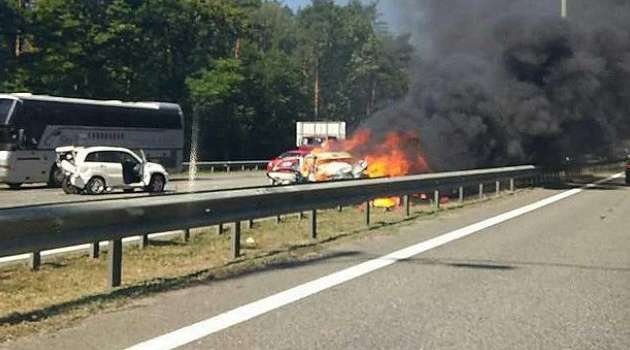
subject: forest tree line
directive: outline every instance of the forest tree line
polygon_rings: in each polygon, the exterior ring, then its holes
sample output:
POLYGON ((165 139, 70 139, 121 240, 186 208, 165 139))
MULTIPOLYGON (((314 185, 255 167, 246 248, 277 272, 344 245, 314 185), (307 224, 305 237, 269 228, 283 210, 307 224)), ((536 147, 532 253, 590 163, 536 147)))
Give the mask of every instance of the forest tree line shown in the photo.
POLYGON ((179 103, 185 111, 188 140, 192 115, 200 117, 200 158, 208 160, 267 158, 293 145, 296 120, 342 120, 354 127, 374 112, 388 106, 405 95, 409 85, 407 68, 414 52, 407 35, 395 35, 381 21, 375 4, 364 4, 356 0, 340 6, 331 0, 313 0, 312 4, 294 12, 280 1, 256 0, 0 0, 0 92, 27 92, 60 96, 133 101, 159 101, 179 103))

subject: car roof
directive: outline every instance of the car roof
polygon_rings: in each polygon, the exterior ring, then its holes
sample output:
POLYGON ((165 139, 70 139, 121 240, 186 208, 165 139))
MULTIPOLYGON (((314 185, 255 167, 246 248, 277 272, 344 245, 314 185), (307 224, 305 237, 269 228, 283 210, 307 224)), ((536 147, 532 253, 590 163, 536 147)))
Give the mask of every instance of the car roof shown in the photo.
POLYGON ((116 151, 129 152, 133 153, 132 151, 126 148, 117 147, 101 146, 93 146, 91 147, 84 147, 80 149, 83 152, 88 152, 109 151, 116 151))
POLYGON ((289 150, 284 152, 283 154, 290 153, 307 154, 311 152, 311 150, 299 149, 292 149, 294 150, 289 150))
POLYGON ((338 159, 342 159, 353 158, 351 154, 346 152, 321 152, 313 154, 318 158, 316 159, 323 160, 338 159))

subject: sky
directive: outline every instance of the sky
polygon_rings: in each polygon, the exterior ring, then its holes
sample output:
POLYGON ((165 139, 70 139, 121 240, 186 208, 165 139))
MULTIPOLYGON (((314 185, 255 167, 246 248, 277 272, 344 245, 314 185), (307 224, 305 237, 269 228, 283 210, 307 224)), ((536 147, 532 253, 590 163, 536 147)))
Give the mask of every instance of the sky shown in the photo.
MULTIPOLYGON (((311 0, 284 0, 285 5, 286 4, 294 10, 300 8, 298 7, 303 7, 311 3, 311 0)), ((347 3, 347 0, 337 0, 338 3, 347 3)))
MULTIPOLYGON (((382 16, 381 20, 388 23, 393 30, 397 32, 397 28, 395 27, 393 19, 395 15, 395 9, 391 8, 390 4, 394 1, 382 0, 379 3, 379 11, 382 16)), ((284 3, 294 10, 296 10, 300 8, 311 4, 311 0, 283 0, 284 3)), ((337 3, 342 4, 346 4, 349 0, 336 0, 337 3)), ((373 0, 363 0, 367 3, 373 0)))

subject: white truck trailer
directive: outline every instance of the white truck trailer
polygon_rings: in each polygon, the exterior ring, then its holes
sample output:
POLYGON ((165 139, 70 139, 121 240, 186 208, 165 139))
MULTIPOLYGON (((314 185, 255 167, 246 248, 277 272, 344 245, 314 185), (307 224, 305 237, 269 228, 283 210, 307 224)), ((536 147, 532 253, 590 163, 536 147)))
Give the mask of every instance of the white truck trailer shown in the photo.
POLYGON ((296 122, 296 147, 311 147, 319 145, 328 139, 339 140, 344 140, 346 137, 346 122, 337 121, 335 122, 296 122))

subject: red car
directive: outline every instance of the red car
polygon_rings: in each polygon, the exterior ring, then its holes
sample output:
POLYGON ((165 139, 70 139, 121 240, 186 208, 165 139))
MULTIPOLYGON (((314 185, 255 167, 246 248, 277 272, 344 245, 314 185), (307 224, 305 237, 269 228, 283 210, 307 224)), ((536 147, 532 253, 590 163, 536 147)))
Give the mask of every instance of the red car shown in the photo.
POLYGON ((267 176, 270 178, 272 185, 292 183, 291 177, 298 172, 300 161, 302 158, 310 153, 309 149, 300 148, 295 150, 289 151, 284 153, 272 160, 267 165, 267 176))

